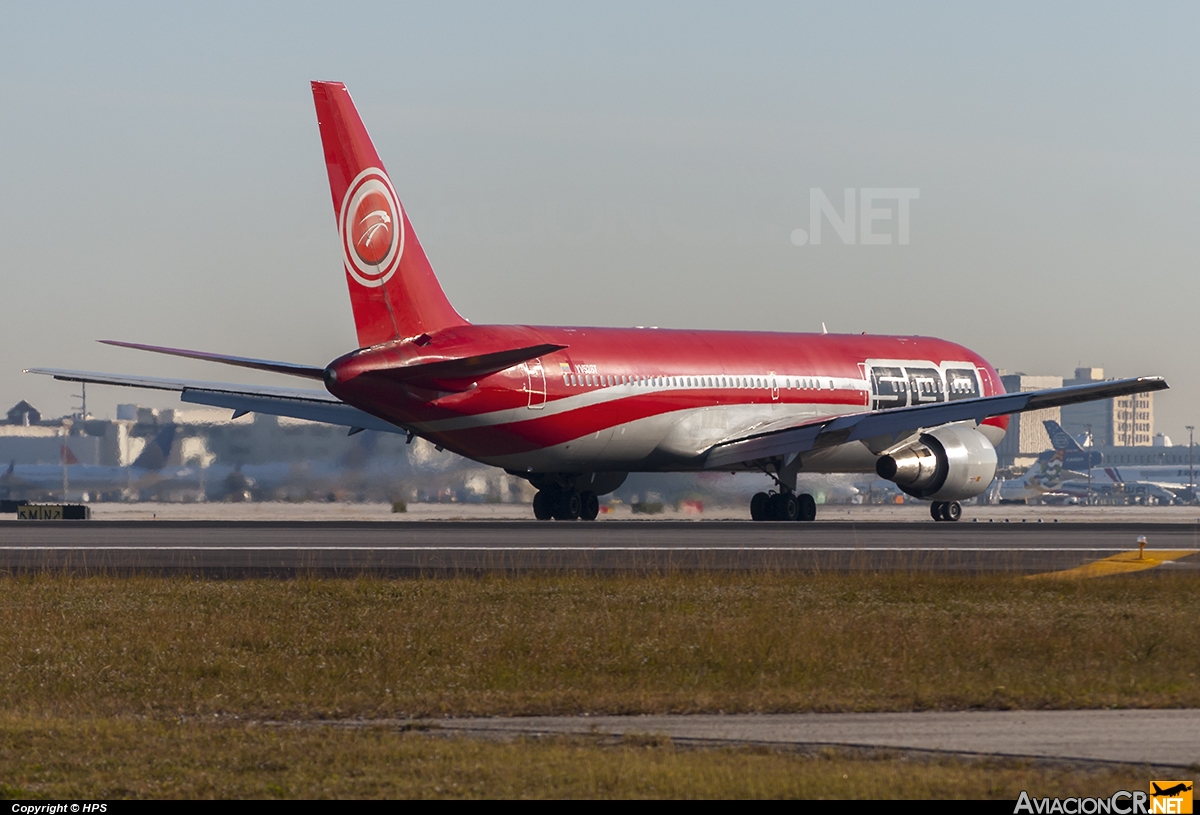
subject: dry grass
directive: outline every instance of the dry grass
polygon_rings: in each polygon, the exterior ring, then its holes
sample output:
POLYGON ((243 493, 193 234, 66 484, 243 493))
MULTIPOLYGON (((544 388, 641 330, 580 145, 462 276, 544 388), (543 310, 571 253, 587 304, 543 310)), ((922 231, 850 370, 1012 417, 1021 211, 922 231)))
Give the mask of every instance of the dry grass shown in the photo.
POLYGON ((393 729, 286 728, 217 723, 108 719, 73 721, 0 716, 0 797, 42 797, 58 799, 167 798, 440 798, 451 797, 878 798, 995 798, 1015 800, 1023 788, 1038 796, 1108 795, 1118 789, 1144 789, 1148 773, 1134 768, 1085 769, 1039 765, 1019 761, 911 760, 902 756, 859 757, 830 751, 813 757, 763 749, 680 750, 659 738, 609 745, 583 738, 520 739, 496 742, 398 732, 393 729))
POLYGON ((424 580, 215 581, 159 578, 0 578, 0 709, 56 717, 239 715, 264 719, 599 712, 799 711, 1200 705, 1200 612, 1195 601, 1200 580, 1182 575, 1044 583, 1007 576, 722 574, 651 577, 530 576, 424 580))

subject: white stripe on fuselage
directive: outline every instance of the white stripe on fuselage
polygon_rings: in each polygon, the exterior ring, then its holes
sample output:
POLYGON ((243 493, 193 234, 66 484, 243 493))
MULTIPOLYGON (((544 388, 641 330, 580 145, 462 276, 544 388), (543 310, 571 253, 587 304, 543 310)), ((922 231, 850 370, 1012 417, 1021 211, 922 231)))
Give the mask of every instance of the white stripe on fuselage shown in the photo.
MULTIPOLYGON (((673 392, 706 391, 732 392, 763 391, 770 393, 773 389, 769 387, 713 387, 705 385, 653 385, 643 383, 639 384, 600 386, 565 386, 587 390, 548 401, 533 411, 527 406, 503 409, 486 413, 431 421, 406 423, 420 433, 438 433, 528 421, 636 396, 673 392)), ((868 388, 866 380, 827 376, 791 377, 776 375, 778 381, 808 379, 833 386, 818 388, 777 388, 781 392, 815 392, 836 390, 866 392, 868 388)), ((851 405, 821 403, 803 406, 811 410, 815 408, 825 415, 839 415, 845 411, 838 408, 863 409, 861 401, 851 405)), ((689 377, 730 381, 736 379, 767 380, 763 374, 703 374, 689 377)), ((757 404, 767 407, 793 407, 798 403, 774 401, 757 404)), ((732 406, 714 403, 695 407, 706 409, 732 406)), ((668 379, 672 377, 648 377, 647 381, 659 379, 668 379)))

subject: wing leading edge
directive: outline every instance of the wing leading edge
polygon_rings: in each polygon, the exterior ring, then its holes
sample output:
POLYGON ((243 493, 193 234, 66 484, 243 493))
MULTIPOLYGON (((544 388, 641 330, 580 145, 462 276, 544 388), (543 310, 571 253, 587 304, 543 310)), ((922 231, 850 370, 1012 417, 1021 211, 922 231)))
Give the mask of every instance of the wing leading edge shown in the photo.
POLYGON ((1161 377, 1140 377, 1130 379, 976 398, 809 420, 801 424, 754 433, 721 442, 709 449, 705 458, 705 469, 717 469, 749 461, 789 456, 848 442, 881 439, 894 441, 922 430, 949 423, 973 420, 978 424, 991 417, 1167 389, 1169 384, 1161 377))

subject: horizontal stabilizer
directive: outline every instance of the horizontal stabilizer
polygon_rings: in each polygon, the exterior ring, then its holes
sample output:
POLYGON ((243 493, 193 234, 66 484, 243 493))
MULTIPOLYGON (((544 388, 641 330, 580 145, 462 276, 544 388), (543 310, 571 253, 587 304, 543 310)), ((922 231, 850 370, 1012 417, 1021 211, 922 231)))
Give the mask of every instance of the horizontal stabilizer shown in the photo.
POLYGON ((373 370, 368 375, 384 377, 392 381, 440 390, 456 391, 468 389, 475 380, 506 369, 525 361, 564 349, 567 345, 547 343, 526 347, 456 358, 373 370))
POLYGON ((242 367, 282 374, 298 376, 319 380, 323 380, 324 368, 293 363, 242 357, 220 354, 110 340, 98 340, 104 344, 133 349, 242 367))

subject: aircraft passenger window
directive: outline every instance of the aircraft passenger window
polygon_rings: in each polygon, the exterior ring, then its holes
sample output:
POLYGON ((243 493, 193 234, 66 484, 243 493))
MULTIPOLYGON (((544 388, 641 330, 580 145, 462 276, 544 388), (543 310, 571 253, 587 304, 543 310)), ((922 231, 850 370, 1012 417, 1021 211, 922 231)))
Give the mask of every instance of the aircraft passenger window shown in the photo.
POLYGON ((608 387, 610 383, 607 374, 601 377, 602 382, 602 386, 608 387))
POLYGON ((593 382, 592 377, 591 375, 586 375, 586 382, 587 386, 592 386, 593 382))
POLYGON ((564 386, 568 386, 570 385, 569 376, 565 374, 564 375, 564 386))

